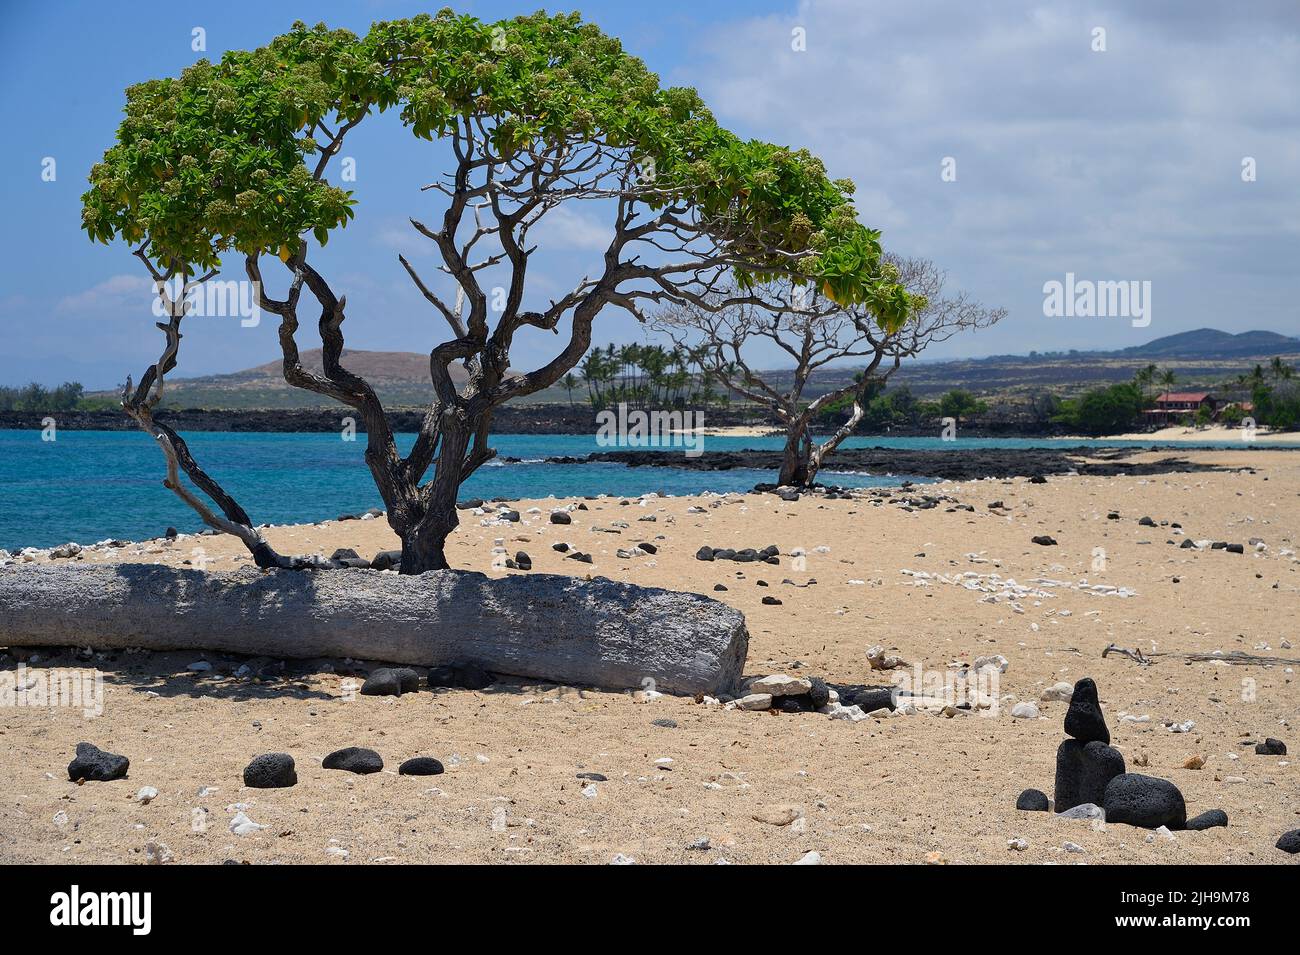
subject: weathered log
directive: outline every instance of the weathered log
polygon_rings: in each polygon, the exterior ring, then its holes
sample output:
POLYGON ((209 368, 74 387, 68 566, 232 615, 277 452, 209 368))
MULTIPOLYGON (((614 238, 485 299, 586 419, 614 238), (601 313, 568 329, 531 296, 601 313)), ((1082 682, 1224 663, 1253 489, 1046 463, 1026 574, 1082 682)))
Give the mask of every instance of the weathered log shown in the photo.
POLYGON ((0 646, 62 645, 101 649, 136 647, 155 650, 207 650, 292 658, 349 657, 423 666, 472 664, 492 672, 568 684, 620 689, 648 686, 669 694, 724 693, 736 689, 747 654, 748 633, 741 612, 704 596, 600 579, 588 581, 561 575, 528 574, 492 579, 480 573, 448 570, 407 577, 365 569, 306 571, 244 569, 224 574, 141 564, 98 565, 27 564, 0 568, 0 646))

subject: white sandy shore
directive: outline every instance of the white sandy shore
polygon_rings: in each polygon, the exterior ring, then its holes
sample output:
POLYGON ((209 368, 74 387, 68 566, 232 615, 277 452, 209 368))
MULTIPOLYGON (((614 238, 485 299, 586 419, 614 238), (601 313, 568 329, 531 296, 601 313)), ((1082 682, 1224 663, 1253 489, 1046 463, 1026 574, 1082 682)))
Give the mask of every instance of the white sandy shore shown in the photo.
MULTIPOLYGON (((531 555, 535 573, 587 574, 705 594, 743 611, 751 635, 746 674, 820 675, 836 683, 889 683, 865 658, 874 644, 939 676, 985 655, 1003 655, 997 717, 912 715, 850 723, 819 715, 750 713, 682 698, 503 682, 494 688, 373 697, 355 693, 366 667, 353 661, 248 661, 212 654, 195 670, 196 654, 42 654, 26 673, 39 680, 54 667, 94 667, 105 673, 104 713, 92 719, 69 707, 0 707, 0 862, 141 863, 147 843, 164 843, 178 862, 608 862, 620 853, 644 863, 791 862, 814 850, 827 862, 1298 863, 1273 847, 1280 833, 1300 826, 1300 781, 1295 758, 1256 755, 1251 741, 1272 735, 1298 747, 1295 614, 1300 605, 1300 454, 1265 449, 1180 452, 1225 470, 1134 477, 1053 476, 1041 485, 1023 479, 947 482, 916 490, 951 498, 929 510, 879 501, 740 495, 588 501, 567 526, 548 523, 555 499, 517 502, 523 520, 508 527, 466 510, 448 548, 452 564, 498 576, 516 572, 492 567, 494 539, 531 555), (1095 677, 1112 737, 1131 770, 1172 780, 1186 797, 1189 815, 1222 807, 1230 826, 1163 838, 1118 823, 1100 827, 1013 808, 1027 786, 1051 793, 1065 704, 1041 698, 1047 686, 1095 677), (82 739, 131 758, 129 779, 76 786, 64 770, 82 739), (292 754, 300 781, 291 789, 243 788, 243 766, 264 751, 292 754), (346 745, 372 747, 385 759, 385 772, 363 777, 321 768, 321 757, 346 745), (702 546, 781 548, 780 566, 695 559, 702 546), (397 763, 416 755, 435 756, 448 767, 441 777, 399 777, 397 763), (579 564, 551 548, 559 540, 593 554, 594 565, 579 564), (1187 540, 1241 542, 1245 553, 1178 545, 1187 540), (1152 656, 1151 667, 1105 650, 1111 642, 1152 656), (265 829, 239 836, 229 828, 238 810, 265 829), (657 554, 619 557, 638 541, 655 541, 657 554), (1033 702, 1042 718, 1011 718, 1016 702, 1033 702), (1233 665, 1213 655, 1236 652, 1263 658, 1233 665), (132 797, 145 785, 160 792, 147 806, 132 797)), ((225 535, 83 551, 81 560, 189 563, 226 571, 249 562, 237 540, 225 535)), ((282 552, 320 552, 350 546, 366 557, 397 544, 384 520, 273 527, 266 534, 282 552)), ((12 656, 0 664, 0 676, 18 668, 12 656)))
MULTIPOLYGON (((1173 426, 1150 432, 1138 432, 1107 435, 1103 439, 1116 440, 1178 442, 1193 444, 1208 442, 1230 442, 1239 443, 1246 449, 1252 445, 1294 445, 1300 447, 1300 431, 1274 432, 1266 428, 1256 428, 1251 439, 1247 440, 1242 429, 1223 426, 1193 427, 1173 426)), ((1062 440, 1096 440, 1088 437, 1071 436, 1062 440)))

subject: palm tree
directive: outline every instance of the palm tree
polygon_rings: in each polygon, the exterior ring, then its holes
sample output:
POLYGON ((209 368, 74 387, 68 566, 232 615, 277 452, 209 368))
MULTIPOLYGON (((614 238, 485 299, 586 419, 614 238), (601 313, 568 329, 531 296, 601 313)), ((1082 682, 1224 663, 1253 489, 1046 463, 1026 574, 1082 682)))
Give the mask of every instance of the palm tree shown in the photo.
POLYGON ((1141 392, 1144 404, 1146 403, 1147 395, 1147 390, 1155 379, 1157 368, 1156 364, 1150 364, 1136 372, 1134 380, 1141 392))
POLYGON ((570 371, 561 381, 562 386, 567 390, 570 407, 573 405, 573 390, 578 385, 578 381, 570 371))
POLYGON ((1163 388, 1167 391, 1176 383, 1177 378, 1176 374, 1172 369, 1166 368, 1160 372, 1158 379, 1163 388))

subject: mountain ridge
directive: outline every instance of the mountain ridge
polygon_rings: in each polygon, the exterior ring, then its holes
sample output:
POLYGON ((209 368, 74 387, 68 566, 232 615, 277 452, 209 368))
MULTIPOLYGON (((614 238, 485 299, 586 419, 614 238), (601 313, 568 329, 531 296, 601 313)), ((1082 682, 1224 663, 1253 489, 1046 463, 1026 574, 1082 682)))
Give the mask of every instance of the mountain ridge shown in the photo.
MULTIPOLYGON (((1244 370, 1242 362, 1249 359, 1265 361, 1273 355, 1300 355, 1300 339, 1265 330, 1230 333, 1209 327, 1163 336, 1145 344, 1111 351, 1037 353, 917 362, 901 369, 894 379, 923 395, 955 387, 1013 391, 1054 386, 1085 386, 1130 378, 1137 362, 1172 362, 1181 380, 1227 376, 1244 370)), ((298 408, 335 406, 332 400, 292 387, 283 380, 281 361, 276 360, 226 374, 169 378, 166 405, 176 408, 298 408)), ((426 407, 432 396, 427 353, 344 349, 341 360, 348 369, 370 383, 388 407, 426 407)), ((810 385, 809 397, 850 380, 855 368, 825 368, 810 385)), ((567 402, 570 397, 564 388, 555 386, 531 397, 530 403, 567 402)), ((320 348, 302 352, 303 366, 317 374, 323 373, 320 348)), ((458 388, 467 378, 465 370, 455 362, 448 368, 458 388)), ((776 369, 763 373, 777 383, 789 378, 789 369, 776 369)), ((585 399, 585 385, 573 393, 576 400, 585 399)))

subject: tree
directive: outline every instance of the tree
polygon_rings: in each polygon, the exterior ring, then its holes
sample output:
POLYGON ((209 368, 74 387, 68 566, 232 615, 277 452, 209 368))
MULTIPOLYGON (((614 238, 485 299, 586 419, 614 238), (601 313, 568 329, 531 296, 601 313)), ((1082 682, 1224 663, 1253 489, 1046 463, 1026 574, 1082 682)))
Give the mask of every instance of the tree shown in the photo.
POLYGON ((1140 369, 1135 373, 1134 380, 1140 391, 1145 403, 1147 391, 1156 379, 1158 369, 1155 364, 1150 364, 1140 369))
POLYGON ((1067 399, 1061 402, 1060 411, 1052 420, 1074 431, 1092 435, 1104 435, 1124 432, 1131 426, 1140 414, 1145 402, 1141 386, 1137 382, 1092 389, 1075 399, 1067 399))
POLYGON ((561 381, 562 386, 566 389, 570 406, 573 406, 573 390, 577 387, 578 381, 571 372, 566 374, 561 381))
POLYGON ((157 439, 170 467, 166 484, 215 528, 239 535, 262 567, 303 566, 271 549, 242 508, 193 459, 180 436, 152 418, 167 374, 176 366, 187 291, 215 276, 225 255, 240 255, 263 309, 278 316, 284 378, 289 384, 336 400, 358 412, 367 434, 365 460, 402 545, 402 573, 445 568, 445 540, 457 525, 456 498, 460 484, 495 454, 488 442, 495 408, 559 382, 589 350, 593 320, 609 305, 639 314, 647 303, 690 302, 713 308, 731 304, 714 296, 728 275, 739 277, 735 302, 753 301, 747 282, 781 273, 814 285, 840 303, 903 301, 879 265, 879 234, 857 223, 848 182, 828 180, 821 162, 805 151, 740 139, 718 125, 692 89, 666 88, 616 41, 574 15, 534 15, 490 24, 447 11, 374 25, 366 36, 299 24, 260 50, 227 53, 217 66, 202 60, 175 77, 131 86, 116 143, 92 170, 82 220, 91 239, 129 241, 157 283, 169 316, 164 354, 122 398, 125 411, 157 439), (353 196, 326 178, 346 136, 368 117, 394 109, 417 139, 446 141, 455 162, 449 172, 426 188, 446 201, 434 226, 410 222, 430 242, 465 306, 454 308, 401 256, 398 261, 452 333, 430 351, 431 400, 410 452, 400 456, 389 419, 373 388, 342 363, 347 301, 309 261, 310 252, 352 217, 353 196), (583 201, 607 214, 611 235, 598 271, 543 308, 526 307, 530 229, 556 208, 583 201), (568 329, 558 353, 529 372, 507 374, 516 333, 529 328, 559 332, 568 329), (304 289, 318 307, 323 376, 303 368, 296 338, 304 289), (287 292, 274 299, 262 279, 267 252, 284 267, 287 292), (505 273, 503 306, 490 309, 482 273, 498 268, 505 273), (219 516, 180 485, 180 469, 218 506, 219 516), (461 362, 468 378, 458 392, 447 369, 461 362))
POLYGON ((760 289, 762 301, 714 309, 691 302, 667 307, 656 316, 655 325, 680 344, 693 340, 704 348, 704 372, 727 388, 769 409, 785 428, 786 436, 779 485, 812 485, 825 459, 851 434, 864 417, 870 398, 907 358, 913 358, 930 345, 962 332, 989 326, 1002 318, 1006 310, 985 308, 962 293, 944 297, 946 274, 928 260, 885 257, 884 272, 897 281, 901 303, 890 299, 867 300, 843 306, 786 281, 775 281, 760 289), (755 341, 772 342, 794 361, 789 387, 778 387, 752 368, 743 349, 755 341), (803 396, 810 379, 821 367, 856 358, 867 358, 867 364, 854 381, 805 401, 803 396), (843 402, 845 411, 834 431, 820 443, 813 438, 812 425, 824 409, 843 402))
POLYGON ((48 389, 38 383, 33 382, 21 388, 0 387, 0 411, 66 411, 80 408, 86 400, 83 396, 83 386, 77 382, 66 382, 52 389, 48 389))
POLYGON ((982 414, 988 410, 987 403, 974 397, 971 393, 962 389, 953 389, 941 396, 938 405, 939 415, 952 418, 956 424, 960 425, 962 417, 974 414, 982 414))

